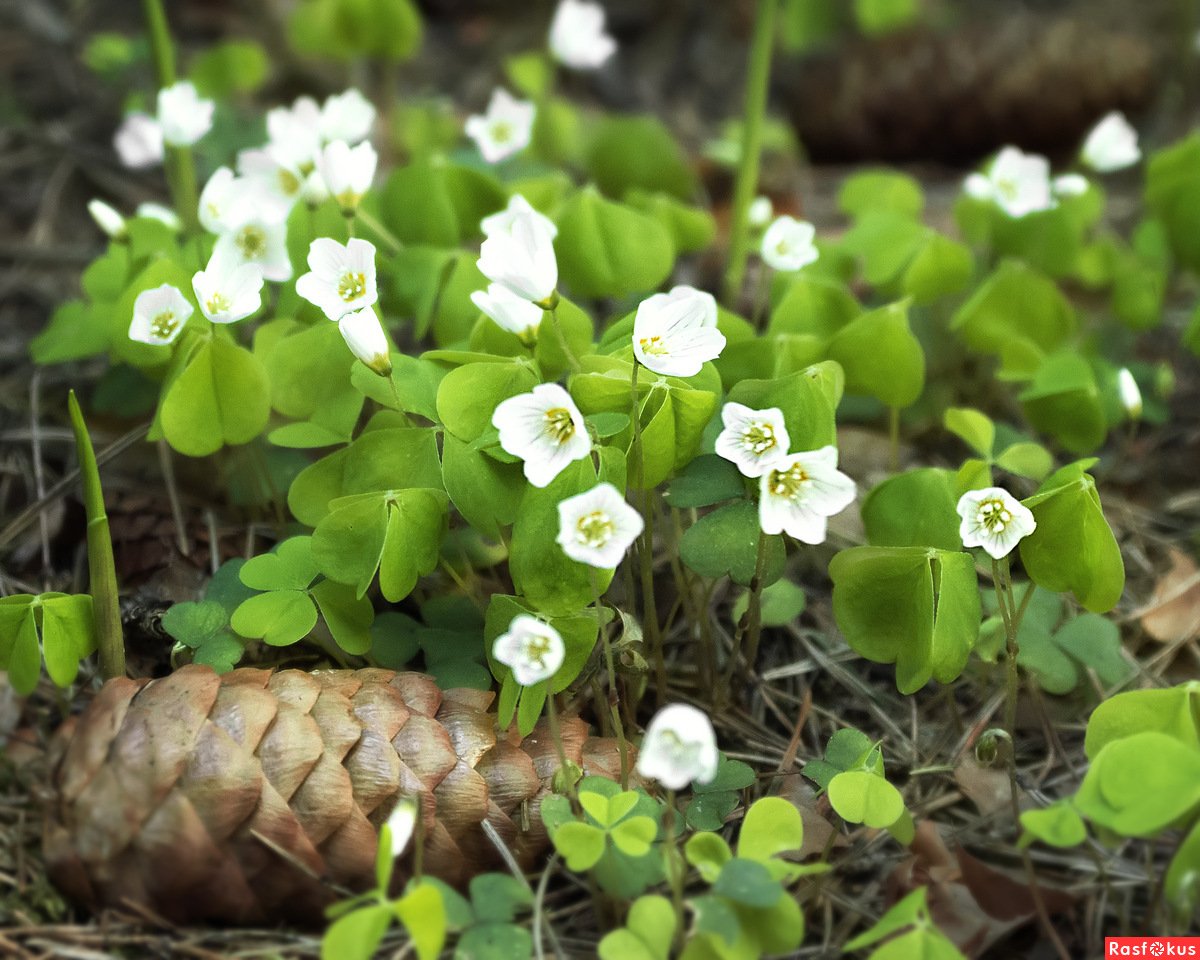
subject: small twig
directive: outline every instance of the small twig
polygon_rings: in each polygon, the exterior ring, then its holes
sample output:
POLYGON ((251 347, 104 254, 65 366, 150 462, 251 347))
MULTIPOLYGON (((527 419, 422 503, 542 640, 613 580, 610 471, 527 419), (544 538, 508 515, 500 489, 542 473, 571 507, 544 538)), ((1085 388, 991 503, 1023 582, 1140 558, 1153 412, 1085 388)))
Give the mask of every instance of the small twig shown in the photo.
POLYGON ((170 450, 165 439, 158 439, 157 446, 159 461, 174 523, 176 528, 177 542, 181 554, 186 557, 190 556, 191 550, 186 533, 184 516, 176 482, 170 450))
MULTIPOLYGON (((35 368, 30 381, 30 435, 36 496, 40 502, 45 497, 45 481, 41 454, 40 417, 40 369, 35 368)), ((43 509, 38 511, 39 532, 41 544, 44 589, 48 589, 51 564, 49 537, 49 523, 46 513, 43 509)))

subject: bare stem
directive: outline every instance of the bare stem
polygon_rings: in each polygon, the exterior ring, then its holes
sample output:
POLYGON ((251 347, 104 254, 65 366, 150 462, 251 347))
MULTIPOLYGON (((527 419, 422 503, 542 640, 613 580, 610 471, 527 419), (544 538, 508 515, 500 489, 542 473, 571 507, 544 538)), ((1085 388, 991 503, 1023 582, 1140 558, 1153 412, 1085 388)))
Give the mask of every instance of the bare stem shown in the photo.
POLYGON ((628 747, 620 711, 620 693, 611 641, 603 619, 602 599, 597 576, 594 569, 589 571, 592 588, 599 636, 603 646, 608 683, 607 704, 618 742, 621 770, 621 786, 623 790, 628 789, 629 773, 628 747))
MULTIPOLYGON (((176 211, 188 232, 194 232, 198 226, 197 183, 193 157, 189 147, 167 145, 165 152, 165 170, 176 211)), ((143 0, 143 10, 159 87, 166 88, 174 85, 177 79, 174 48, 162 0, 143 0)))

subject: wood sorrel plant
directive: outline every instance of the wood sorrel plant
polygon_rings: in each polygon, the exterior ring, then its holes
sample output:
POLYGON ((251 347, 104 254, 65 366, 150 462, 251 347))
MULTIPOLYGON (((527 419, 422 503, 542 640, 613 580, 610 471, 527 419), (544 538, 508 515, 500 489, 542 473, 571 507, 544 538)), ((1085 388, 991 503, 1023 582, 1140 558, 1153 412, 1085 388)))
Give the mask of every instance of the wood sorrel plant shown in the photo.
MULTIPOLYGON (((278 486, 279 538, 273 548, 221 568, 202 601, 176 604, 164 619, 178 655, 227 671, 241 662, 277 663, 301 642, 337 665, 423 666, 445 687, 497 688, 498 725, 527 737, 543 712, 591 709, 596 724, 622 741, 621 784, 564 769, 539 814, 565 863, 631 909, 600 944, 605 957, 636 943, 650 956, 749 956, 794 949, 803 938, 804 914, 787 887, 808 871, 777 856, 801 847, 799 813, 777 797, 747 807, 736 854, 716 831, 736 815, 754 771, 718 755, 710 720, 639 734, 644 696, 730 705, 758 682, 764 629, 794 621, 828 569, 835 622, 854 653, 894 667, 902 694, 957 681, 971 661, 1004 658, 1009 772, 1022 748, 1015 721, 1022 670, 1052 695, 1076 688, 1080 663, 1115 685, 1128 677, 1094 652, 1125 581, 1120 551, 1101 508, 1092 456, 1117 427, 1165 415, 1152 370, 1130 358, 1133 334, 1158 325, 1173 263, 1200 268, 1199 233, 1178 199, 1200 189, 1195 137, 1150 159, 1146 198, 1153 215, 1126 238, 1102 226, 1103 192, 1098 183, 1008 147, 964 182, 954 238, 926 224, 919 183, 882 170, 850 176, 837 197, 849 228, 835 239, 794 218, 752 211, 776 1, 760 0, 724 294, 691 256, 712 247, 717 228, 682 149, 653 117, 592 117, 554 93, 555 69, 596 69, 615 48, 591 4, 563 0, 542 50, 512 59, 486 110, 460 126, 423 105, 371 100, 358 90, 270 109, 263 144, 219 159, 197 196, 192 148, 232 106, 204 73, 179 81, 160 5, 146 0, 160 84, 154 111, 123 123, 117 149, 132 164, 164 163, 177 216, 93 207, 109 245, 83 275, 83 297, 61 306, 32 349, 41 364, 101 355, 156 395, 149 436, 183 456, 234 459, 241 447, 278 486), (894 468, 861 498, 862 532, 838 519, 869 479, 838 452, 838 414, 888 430, 894 468), (898 470, 901 433, 945 429, 971 449, 963 462, 898 470), (1109 298, 1112 318, 1086 316, 1066 295, 1065 280, 1109 298), (968 360, 995 377, 989 393, 964 377, 968 360), (652 778, 668 791, 665 804, 645 789, 652 778), (990 396, 988 412, 957 404, 990 396), (666 881, 671 899, 643 893, 666 881), (696 779, 689 802, 673 795, 696 779)), ((1195 796, 1147 812, 1103 789, 1150 736, 1191 772, 1196 738, 1146 719, 1135 733, 1106 736, 1075 799, 1023 816, 1029 835, 1061 845, 1082 840, 1082 817, 1104 830, 1135 836, 1188 828, 1166 887, 1173 911, 1195 894, 1195 796)), ((397 916, 429 956, 450 929, 526 940, 512 919, 527 901, 519 880, 496 910, 482 881, 470 901, 425 879, 389 900, 391 858, 381 855, 378 887, 331 927, 326 950, 370 950, 397 916)), ((806 769, 843 821, 911 843, 915 827, 901 791, 884 776, 882 744, 846 727, 806 769)), ((406 1, 387 5, 392 31, 361 21, 345 0, 313 0, 297 8, 292 42, 336 56, 377 60, 385 89, 419 37, 419 17, 406 1)), ((58 649, 47 640, 85 601, 48 595, 0 604, 20 643, 0 650, 25 689, 36 679, 38 629, 52 679, 68 684, 91 639, 58 649)), ((856 943, 896 933, 945 952, 922 898, 914 895, 856 943)), ((1082 149, 1085 166, 1100 173, 1139 159, 1124 127, 1109 120, 1082 149)))

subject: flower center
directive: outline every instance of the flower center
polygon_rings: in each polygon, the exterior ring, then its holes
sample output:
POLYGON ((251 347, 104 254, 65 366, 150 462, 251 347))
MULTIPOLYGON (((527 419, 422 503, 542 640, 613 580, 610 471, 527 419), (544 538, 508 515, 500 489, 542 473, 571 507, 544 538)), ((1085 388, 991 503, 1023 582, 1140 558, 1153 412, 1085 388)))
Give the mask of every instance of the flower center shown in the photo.
POLYGON ((510 123, 506 121, 497 121, 492 124, 491 133, 493 141, 499 144, 503 144, 511 141, 513 134, 513 129, 510 123))
POLYGON ((801 464, 797 463, 783 471, 775 470, 771 471, 768 488, 773 495, 786 499, 795 499, 802 493, 804 486, 810 482, 811 478, 801 464))
POLYGON ((230 310, 231 304, 230 299, 220 292, 215 292, 206 302, 206 312, 210 314, 214 314, 230 310))
POLYGON ((546 659, 551 651, 550 639, 543 635, 533 635, 528 637, 525 646, 525 657, 539 668, 543 670, 547 668, 546 659))
POLYGON ((280 188, 285 196, 292 196, 299 192, 302 185, 301 181, 296 175, 286 168, 280 167, 278 170, 278 180, 280 188))
POLYGON ((1011 201, 1016 199, 1019 194, 1019 186, 1018 182, 1010 178, 1000 178, 995 184, 998 191, 1004 198, 1011 201))
POLYGON ((179 325, 173 311, 168 310, 157 315, 150 321, 150 331, 153 336, 159 339, 166 340, 170 338, 179 325))
POLYGON ((777 445, 777 441, 773 427, 769 422, 759 421, 750 424, 743 433, 742 438, 744 447, 759 457, 777 445))
POLYGON ((790 254, 790 243, 786 240, 780 240, 776 246, 776 254, 783 256, 790 254))
POLYGON ((349 303, 365 295, 366 291, 366 278, 362 272, 347 271, 339 278, 337 286, 337 293, 344 302, 349 303))
POLYGON ((267 243, 265 229, 255 225, 247 225, 238 232, 235 242, 245 260, 255 260, 260 258, 265 254, 267 243))
POLYGON ((683 740, 674 730, 661 730, 660 737, 662 747, 672 765, 678 768, 691 769, 695 767, 700 748, 698 743, 683 740))
POLYGON ((579 542, 593 548, 599 548, 605 546, 611 538, 614 532, 614 527, 610 518, 605 512, 597 510, 583 516, 577 521, 577 533, 579 542))
POLYGON ((1012 515, 1001 499, 989 499, 981 502, 978 507, 977 516, 977 522, 990 533, 994 535, 1002 534, 1012 519, 1012 515))
POLYGON ((664 356, 669 353, 669 349, 661 336, 656 335, 640 339, 639 344, 644 354, 652 356, 664 356))
POLYGON ((575 434, 575 427, 570 411, 565 408, 557 407, 545 411, 546 431, 556 444, 563 445, 575 434))

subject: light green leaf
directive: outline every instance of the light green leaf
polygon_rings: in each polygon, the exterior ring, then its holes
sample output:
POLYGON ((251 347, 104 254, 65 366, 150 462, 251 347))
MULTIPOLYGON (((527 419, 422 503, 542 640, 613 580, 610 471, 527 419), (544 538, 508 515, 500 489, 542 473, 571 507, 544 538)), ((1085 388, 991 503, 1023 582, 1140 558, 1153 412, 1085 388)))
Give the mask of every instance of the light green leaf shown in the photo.
POLYGON ((851 823, 861 823, 869 827, 882 829, 890 826, 900 819, 904 812, 904 801, 898 790, 883 777, 867 771, 853 770, 838 774, 830 782, 828 792, 830 803, 841 817, 851 823))
POLYGON ((317 610, 306 592, 299 590, 276 590, 257 595, 243 602, 234 612, 231 618, 231 626, 241 636, 254 639, 261 639, 271 646, 285 646, 294 643, 308 635, 316 624, 317 610))

